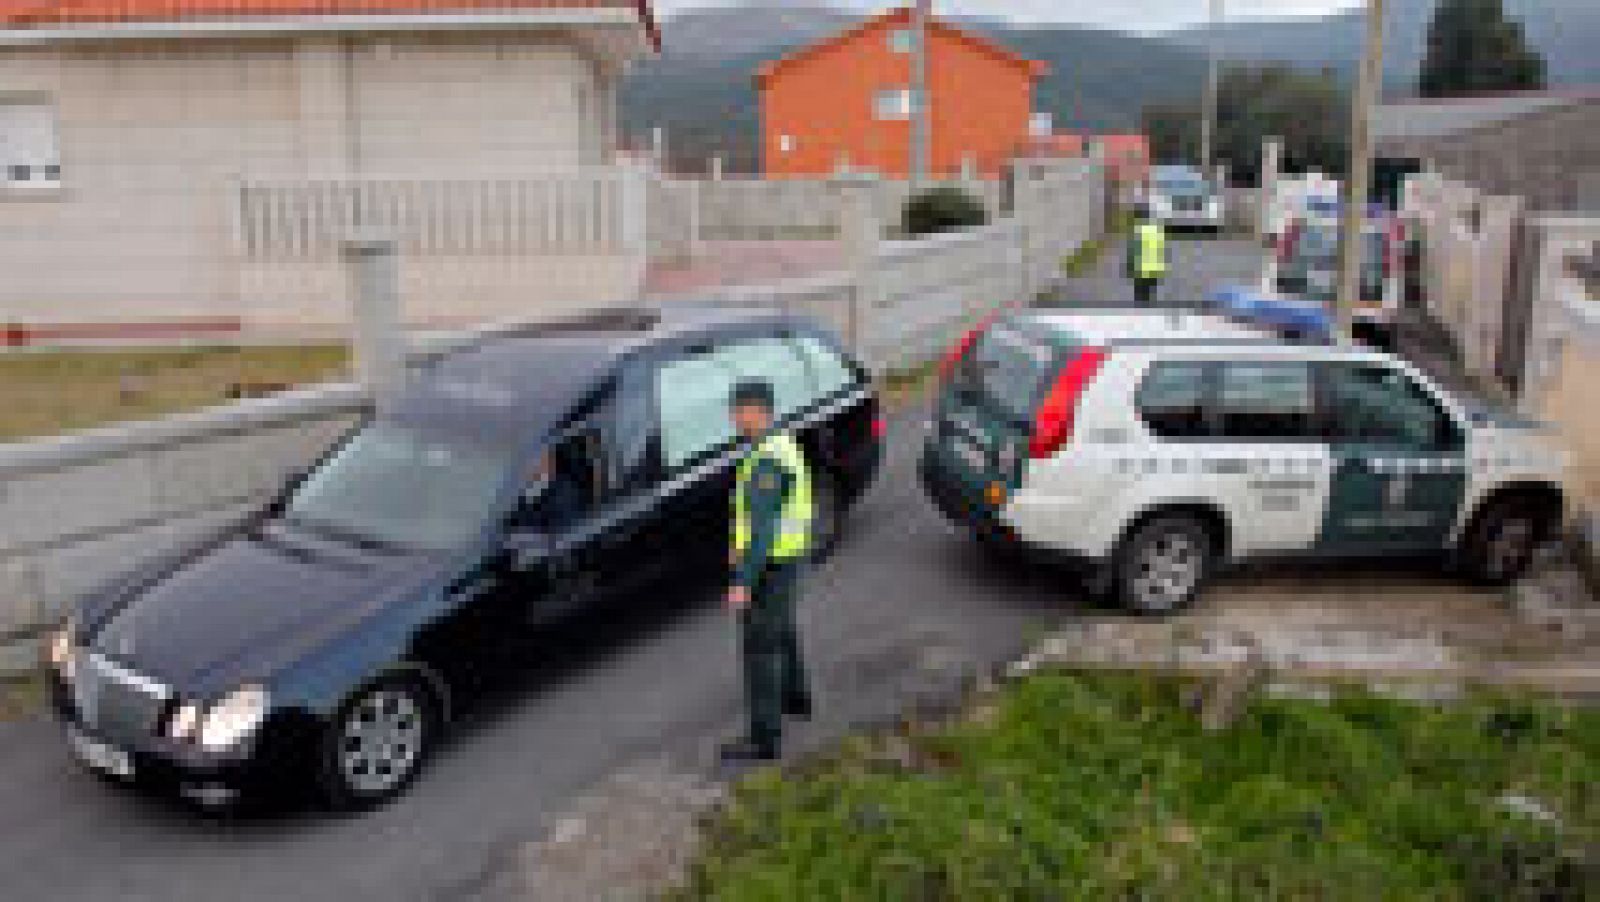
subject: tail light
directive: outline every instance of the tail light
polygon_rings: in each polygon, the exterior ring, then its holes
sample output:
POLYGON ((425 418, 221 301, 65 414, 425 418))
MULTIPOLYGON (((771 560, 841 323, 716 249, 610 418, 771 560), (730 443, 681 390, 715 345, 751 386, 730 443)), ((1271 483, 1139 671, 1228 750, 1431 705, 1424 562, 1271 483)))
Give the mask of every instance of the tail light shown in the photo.
POLYGON ((959 365, 971 351, 978 341, 997 317, 998 313, 986 317, 952 346, 940 363, 939 373, 941 381, 948 381, 959 365))
POLYGON ((1299 240, 1302 226, 1299 222, 1289 224, 1279 242, 1278 253, 1280 261, 1285 262, 1292 258, 1299 240))
POLYGON ((870 426, 870 432, 873 439, 880 442, 885 439, 887 432, 887 426, 886 421, 881 413, 873 416, 870 426))
POLYGON ((1081 352, 1063 366, 1054 384, 1037 411, 1029 449, 1030 457, 1036 460, 1051 457, 1072 438, 1079 402, 1084 392, 1108 359, 1108 353, 1100 349, 1089 349, 1081 352))

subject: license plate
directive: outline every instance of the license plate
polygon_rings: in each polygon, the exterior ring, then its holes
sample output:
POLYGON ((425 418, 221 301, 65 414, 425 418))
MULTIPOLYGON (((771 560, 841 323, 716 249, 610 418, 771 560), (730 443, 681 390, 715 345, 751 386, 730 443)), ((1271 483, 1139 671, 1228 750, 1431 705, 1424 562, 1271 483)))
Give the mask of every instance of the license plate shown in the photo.
POLYGON ((85 734, 76 728, 69 727, 67 731, 68 743, 74 755, 84 764, 96 770, 124 779, 131 779, 134 775, 134 765, 130 754, 85 734))

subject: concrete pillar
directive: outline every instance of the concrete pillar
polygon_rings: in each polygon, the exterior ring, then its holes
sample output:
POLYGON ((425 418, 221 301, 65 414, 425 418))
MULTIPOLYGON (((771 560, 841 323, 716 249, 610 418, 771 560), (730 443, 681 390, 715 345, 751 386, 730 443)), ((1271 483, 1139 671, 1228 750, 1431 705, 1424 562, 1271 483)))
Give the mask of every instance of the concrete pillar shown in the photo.
POLYGON ((347 275, 352 317, 352 362, 356 377, 371 393, 380 408, 391 402, 405 381, 407 352, 400 319, 397 245, 393 238, 372 234, 350 236, 341 245, 347 275))
POLYGON ((651 157, 657 169, 663 171, 667 168, 668 158, 667 133, 665 128, 659 126, 652 129, 651 150, 651 157))
POLYGON ((978 178, 977 163, 974 154, 968 153, 961 158, 960 177, 961 181, 965 183, 970 183, 975 182, 978 178))
POLYGON ((844 325, 845 337, 853 350, 867 357, 863 345, 866 339, 867 318, 871 316, 879 295, 878 256, 885 226, 879 219, 877 204, 878 180, 870 175, 840 177, 834 181, 834 190, 838 192, 839 236, 845 250, 848 268, 854 277, 856 291, 844 325))
POLYGON ((713 155, 710 161, 710 177, 712 181, 722 181, 725 177, 725 159, 721 154, 713 155))
POLYGON ((1278 195, 1283 159, 1283 143, 1281 139, 1273 137, 1265 140, 1263 145, 1259 185, 1257 227, 1258 235, 1264 238, 1275 235, 1280 205, 1278 195))

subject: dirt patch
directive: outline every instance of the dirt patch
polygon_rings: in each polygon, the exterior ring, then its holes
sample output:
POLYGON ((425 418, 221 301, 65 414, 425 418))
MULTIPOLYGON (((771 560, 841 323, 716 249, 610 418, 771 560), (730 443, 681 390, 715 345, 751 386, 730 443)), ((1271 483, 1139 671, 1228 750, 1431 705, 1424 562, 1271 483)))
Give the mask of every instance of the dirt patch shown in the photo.
POLYGON ((1103 616, 1076 622, 1051 635, 1012 669, 1019 674, 1050 666, 1171 670, 1224 675, 1224 681, 1241 671, 1255 673, 1259 684, 1290 685, 1299 680, 1358 681, 1408 695, 1449 695, 1465 684, 1539 689, 1558 694, 1600 697, 1600 633, 1577 630, 1532 614, 1549 610, 1518 599, 1551 597, 1560 585, 1569 594, 1573 579, 1563 571, 1550 571, 1508 593, 1468 588, 1439 575, 1317 571, 1291 574, 1253 574, 1217 585, 1194 613, 1162 622, 1103 616))
POLYGON ((0 722, 20 720, 33 716, 43 709, 46 698, 46 687, 42 675, 35 674, 22 677, 0 679, 0 722))

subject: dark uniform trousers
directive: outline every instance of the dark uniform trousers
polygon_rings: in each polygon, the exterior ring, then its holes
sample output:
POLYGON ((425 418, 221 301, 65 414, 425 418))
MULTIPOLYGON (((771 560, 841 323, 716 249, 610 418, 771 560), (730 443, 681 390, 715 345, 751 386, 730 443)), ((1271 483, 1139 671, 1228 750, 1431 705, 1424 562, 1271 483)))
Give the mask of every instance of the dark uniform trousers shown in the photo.
POLYGON ((1135 301, 1138 306, 1151 306, 1155 302, 1160 282, 1159 278, 1134 277, 1135 301))
POLYGON ((780 738, 784 713, 796 706, 810 707, 810 695, 800 647, 795 610, 803 564, 799 562, 769 563, 751 588, 750 604, 740 615, 742 660, 750 720, 748 737, 758 742, 777 742, 780 738))

